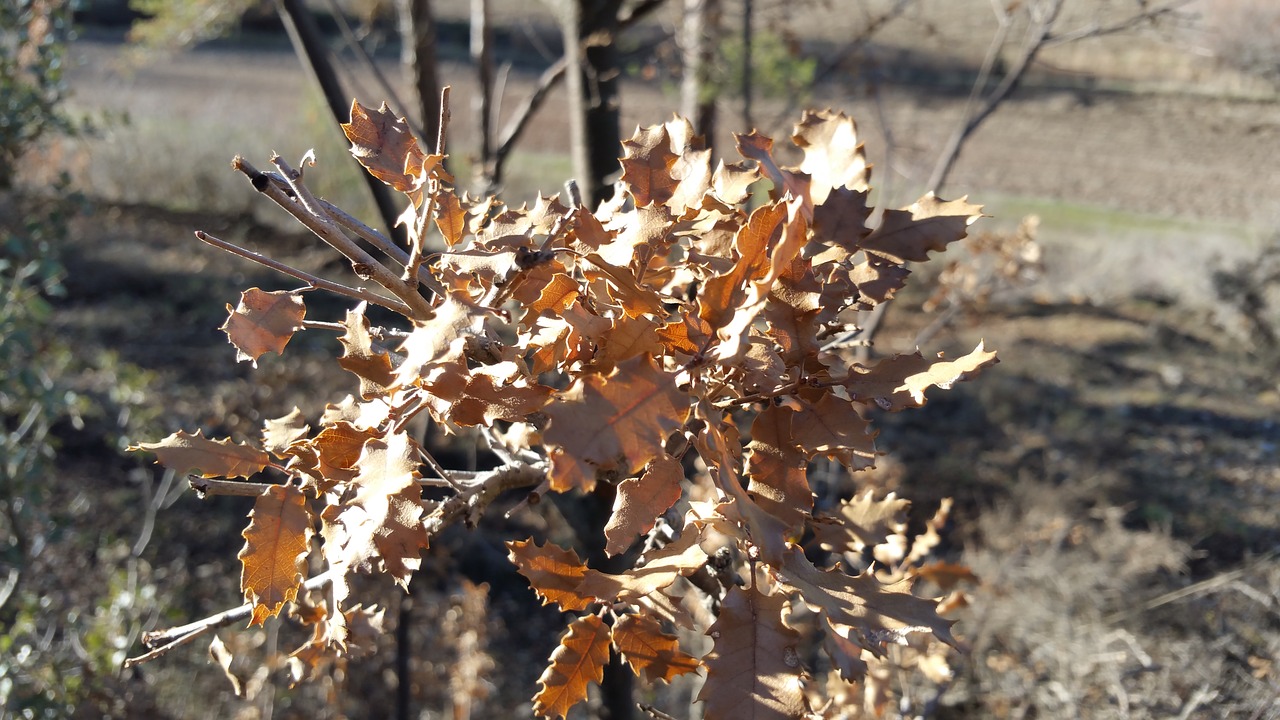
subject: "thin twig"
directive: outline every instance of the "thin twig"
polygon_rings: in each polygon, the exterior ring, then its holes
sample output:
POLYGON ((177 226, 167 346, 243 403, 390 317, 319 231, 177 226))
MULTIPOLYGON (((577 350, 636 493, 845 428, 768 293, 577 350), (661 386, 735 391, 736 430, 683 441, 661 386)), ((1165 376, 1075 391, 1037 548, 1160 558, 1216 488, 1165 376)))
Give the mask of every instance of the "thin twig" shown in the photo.
POLYGON ((292 267, 261 254, 246 249, 201 231, 196 231, 195 236, 201 241, 285 274, 305 282, 311 287, 327 291, 361 301, 365 301, 382 306, 406 316, 411 315, 412 311, 407 305, 393 298, 388 298, 364 289, 351 287, 327 280, 292 267))
MULTIPOLYGON (((159 657, 180 646, 186 645, 202 635, 252 616, 254 604, 248 603, 242 605, 182 626, 143 634, 143 645, 153 649, 142 655, 126 659, 122 665, 126 669, 159 657)), ((301 590, 311 591, 328 585, 346 567, 333 568, 309 579, 302 584, 301 590)))
MULTIPOLYGON (((411 250, 401 280, 414 288, 420 279, 425 250, 426 238, 431 218, 435 211, 435 196, 440 190, 440 182, 432 176, 428 181, 428 191, 421 210, 415 218, 414 229, 410 238, 411 250)), ((447 127, 451 114, 449 105, 451 86, 445 85, 441 91, 437 138, 435 151, 437 155, 443 155, 447 136, 447 127)))
MULTIPOLYGON (((547 468, 545 463, 533 464, 519 463, 506 465, 478 474, 476 484, 438 504, 422 522, 428 537, 432 537, 464 516, 478 514, 507 490, 536 486, 546 478, 547 468)), ((254 605, 248 603, 182 626, 144 634, 143 642, 151 651, 124 661, 124 667, 128 668, 158 657, 207 633, 252 616, 254 605)), ((302 583, 301 589, 307 591, 322 588, 351 569, 345 566, 336 566, 302 583)), ((254 485, 249 483, 232 483, 243 485, 254 485)))
POLYGON ((205 478, 193 475, 188 477, 189 486, 196 491, 202 499, 211 496, 227 496, 258 497, 262 495, 265 490, 274 484, 232 480, 223 480, 211 478, 205 478))
POLYGON ((297 173, 277 156, 271 159, 281 173, 281 178, 259 171, 238 155, 233 161, 233 167, 247 176, 256 189, 269 197, 352 263, 353 270, 363 279, 373 280, 404 302, 411 311, 405 315, 415 320, 424 321, 434 316, 434 312, 426 299, 346 235, 341 226, 320 210, 320 204, 300 180, 297 173), (285 181, 283 187, 277 183, 281 180, 285 181))

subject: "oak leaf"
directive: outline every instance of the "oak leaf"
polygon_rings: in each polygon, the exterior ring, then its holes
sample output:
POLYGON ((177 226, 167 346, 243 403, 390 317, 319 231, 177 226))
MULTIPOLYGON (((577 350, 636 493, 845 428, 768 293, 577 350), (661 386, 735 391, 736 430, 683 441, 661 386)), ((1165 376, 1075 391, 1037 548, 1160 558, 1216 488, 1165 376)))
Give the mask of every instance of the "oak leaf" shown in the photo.
POLYGON ((291 449, 294 444, 307 437, 310 431, 310 427, 299 409, 295 406, 290 413, 279 418, 265 420, 262 435, 263 449, 278 457, 282 458, 293 453, 291 449))
POLYGON ((869 489, 863 494, 842 502, 837 512, 838 522, 815 522, 813 529, 816 537, 824 549, 839 552, 851 551, 860 552, 866 548, 879 546, 887 541, 890 536, 904 531, 906 527, 906 515, 910 502, 891 493, 879 500, 874 499, 874 491, 869 489))
POLYGON ((782 520, 789 527, 799 526, 808 517, 813 507, 813 494, 807 478, 807 461, 791 437, 793 410, 787 407, 770 405, 758 414, 751 427, 751 441, 747 448, 748 456, 745 471, 749 479, 747 490, 761 508, 782 520))
POLYGON ((254 605, 250 625, 260 625, 269 617, 278 614, 284 603, 295 599, 303 577, 301 563, 310 550, 310 538, 313 532, 313 517, 302 491, 294 486, 269 485, 257 499, 250 515, 251 522, 243 532, 245 544, 238 556, 242 563, 241 587, 247 601, 254 605))
POLYGON ((756 129, 748 134, 734 133, 738 152, 745 158, 756 161, 759 165, 760 172, 774 183, 776 197, 784 198, 788 195, 793 198, 801 198, 808 204, 810 178, 806 175, 783 169, 779 167, 772 155, 773 147, 773 140, 760 134, 756 129))
POLYGON ((385 102, 376 111, 353 100, 349 122, 340 125, 351 143, 351 153, 372 175, 397 190, 410 196, 415 207, 420 206, 423 198, 422 188, 426 177, 440 166, 443 156, 425 154, 416 141, 406 120, 392 112, 385 102))
POLYGON ((833 626, 850 629, 847 633, 851 641, 878 656, 883 656, 888 644, 905 644, 907 635, 914 633, 928 633, 954 647, 957 643, 949 630, 955 621, 945 620, 937 613, 937 601, 917 597, 910 592, 911 581, 906 579, 884 586, 869 573, 851 576, 838 570, 822 571, 817 569, 797 547, 788 550, 778 573, 779 582, 799 592, 801 600, 816 612, 821 612, 833 626))
POLYGON ((589 489, 595 486, 597 473, 611 473, 622 478, 631 475, 662 454, 666 436, 683 423, 690 398, 676 387, 674 376, 660 370, 648 356, 640 356, 620 364, 609 376, 593 375, 577 381, 568 389, 558 394, 558 400, 545 410, 551 422, 542 437, 551 451, 552 465, 550 482, 553 490, 563 492, 575 487, 589 489))
POLYGON ((753 589, 747 591, 733 586, 722 601, 719 617, 706 633, 713 639, 712 651, 702 660, 707 669, 707 679, 696 700, 705 702, 706 720, 791 720, 801 718, 805 710, 801 680, 800 635, 782 623, 782 614, 787 602, 784 594, 764 595, 753 589))
POLYGON ((419 463, 416 446, 404 432, 367 440, 353 468, 357 473, 350 482, 354 489, 354 496, 348 501, 329 505, 322 514, 325 556, 331 564, 361 570, 381 569, 394 578, 399 585, 406 586, 412 574, 421 564, 420 551, 427 546, 428 538, 421 521, 423 510, 419 484, 419 463))
POLYGON ((636 674, 641 676, 648 682, 659 680, 666 682, 679 675, 697 671, 700 665, 698 660, 681 651, 676 637, 663 633, 659 623, 646 615, 631 614, 622 616, 613 626, 611 633, 613 644, 636 674))
POLYGON ((599 683, 603 676, 604 665, 608 663, 610 639, 609 629, 597 615, 589 615, 572 621, 550 658, 548 666, 537 682, 543 686, 534 698, 533 713, 542 717, 566 717, 572 707, 587 698, 587 688, 592 683, 599 683))
POLYGON ((390 354, 383 348, 375 347, 370 332, 371 325, 365 314, 366 304, 362 302, 353 310, 347 312, 344 324, 346 332, 338 338, 343 348, 343 353, 337 360, 339 366, 357 376, 360 381, 360 396, 367 399, 382 394, 394 384, 395 376, 390 354))
POLYGON ((859 243, 864 250, 885 256, 899 263, 927 261, 929 251, 944 251, 948 244, 967 237, 967 227, 983 216, 981 206, 971 205, 963 197, 954 201, 944 201, 929 193, 904 210, 886 210, 881 224, 859 243))
POLYGON ((255 368, 257 359, 266 352, 281 353, 295 332, 301 328, 305 312, 305 305, 300 295, 287 291, 263 291, 257 288, 251 288, 242 293, 239 303, 234 309, 228 304, 226 308, 229 313, 227 320, 220 328, 237 349, 237 361, 249 361, 255 368))
POLYGON ((918 407, 926 403, 925 391, 934 386, 948 390, 954 383, 970 379, 980 371, 998 362, 995 351, 986 351, 981 341, 972 352, 953 361, 925 359, 921 354, 899 355, 883 360, 868 368, 854 367, 841 384, 855 401, 876 405, 884 410, 895 412, 910 407, 918 407))
POLYGON ((611 556, 624 552, 635 540, 637 536, 647 533, 651 530, 657 518, 673 506, 682 494, 681 483, 685 479, 681 463, 665 454, 649 462, 643 474, 638 478, 628 478, 618 485, 614 501, 612 514, 604 529, 607 541, 606 553, 611 556))
POLYGON ((874 466, 876 454, 874 440, 875 436, 868 421, 860 415, 853 402, 841 398, 831 391, 804 390, 800 393, 801 407, 791 419, 791 438, 809 458, 822 454, 837 459, 852 470, 861 470, 874 466))
POLYGON ((866 159, 863 146, 859 141, 854 121, 843 113, 828 111, 805 111, 799 124, 795 126, 792 141, 805 152, 799 170, 811 177, 810 195, 815 206, 823 204, 832 190, 843 188, 859 192, 869 189, 870 166, 866 159))
POLYGON ((556 603, 563 612, 584 610, 596 599, 581 593, 580 589, 582 581, 588 570, 574 551, 561 548, 551 543, 541 547, 534 544, 532 540, 520 541, 509 541, 507 545, 510 560, 516 567, 518 572, 528 580, 531 586, 545 604, 556 603))
POLYGON ((637 128, 631 139, 622 141, 623 155, 620 161, 623 170, 621 180, 638 208, 656 203, 663 204, 669 200, 676 186, 671 170, 679 157, 671 150, 671 142, 664 125, 637 128))
POLYGON ((236 444, 227 439, 217 440, 205 438, 198 429, 194 435, 181 431, 176 432, 156 443, 140 443, 127 449, 134 451, 144 450, 155 454, 159 463, 181 474, 196 472, 202 477, 238 477, 247 478, 263 470, 270 462, 270 456, 264 451, 244 443, 236 444))

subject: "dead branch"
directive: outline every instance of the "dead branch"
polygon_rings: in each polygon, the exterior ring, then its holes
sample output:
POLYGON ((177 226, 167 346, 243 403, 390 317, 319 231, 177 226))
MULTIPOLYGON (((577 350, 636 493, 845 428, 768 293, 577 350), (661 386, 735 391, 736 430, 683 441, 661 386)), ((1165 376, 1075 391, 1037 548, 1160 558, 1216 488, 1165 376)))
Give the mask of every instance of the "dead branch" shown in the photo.
POLYGON ((416 320, 426 320, 433 316, 433 311, 426 299, 413 288, 347 236, 341 226, 321 210, 321 205, 302 182, 301 174, 289 166, 278 155, 271 160, 280 172, 280 177, 260 172, 238 155, 233 161, 233 167, 247 176, 258 191, 263 193, 292 215, 315 234, 346 257, 359 277, 377 282, 403 302, 411 311, 405 315, 416 320), (286 184, 282 187, 279 183, 280 178, 286 184))
MULTIPOLYGON (((461 519, 474 520, 504 492, 515 489, 536 486, 546 478, 547 469, 546 464, 511 463, 480 473, 461 491, 436 505, 422 522, 429 538, 461 519)), ((250 617, 254 607, 251 602, 178 627, 145 633, 142 638, 144 646, 151 648, 148 652, 125 660, 123 667, 129 668, 161 656, 210 632, 250 617)), ((349 568, 339 567, 330 569, 305 581, 299 589, 308 591, 323 588, 349 568)), ((224 485, 237 485, 261 489, 262 484, 219 481, 193 478, 191 482, 209 482, 220 487, 224 485)))

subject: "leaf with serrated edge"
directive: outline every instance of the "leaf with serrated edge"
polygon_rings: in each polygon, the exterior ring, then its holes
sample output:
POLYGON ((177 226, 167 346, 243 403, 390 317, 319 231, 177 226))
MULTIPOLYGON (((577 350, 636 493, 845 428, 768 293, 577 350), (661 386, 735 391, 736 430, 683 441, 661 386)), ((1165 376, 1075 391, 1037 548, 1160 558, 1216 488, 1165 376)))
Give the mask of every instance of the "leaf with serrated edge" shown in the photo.
POLYGON ((713 640, 713 648, 702 662, 707 668, 707 679, 697 699, 705 703, 705 720, 794 720, 802 717, 805 708, 801 683, 800 638, 798 633, 784 625, 781 617, 787 600, 782 594, 766 596, 753 589, 747 591, 733 586, 724 597, 718 619, 706 632, 713 640))
POLYGON ((745 470, 749 480, 747 490, 761 508, 779 518, 790 528, 802 523, 813 509, 813 494, 807 479, 807 462, 791 437, 791 423, 794 411, 789 408, 771 405, 758 414, 752 425, 752 439, 747 449, 749 453, 745 470))
POLYGON ((395 376, 390 355, 385 349, 374 347, 370 331, 370 323, 365 315, 366 303, 362 302, 353 310, 347 312, 344 324, 346 330, 339 340, 343 348, 343 354, 336 359, 339 366, 357 376, 360 381, 360 396, 366 399, 385 394, 386 390, 394 384, 395 376))
POLYGON ((826 571, 818 570, 797 547, 787 551, 778 575, 780 583, 799 592, 803 602, 816 612, 822 612, 833 625, 851 628, 849 639, 877 656, 883 656, 887 644, 905 644, 907 634, 920 632, 931 633, 940 640, 954 647, 957 643, 949 630, 953 622, 939 617, 936 601, 917 597, 910 593, 911 580, 904 580, 884 586, 868 573, 851 576, 837 570, 826 571))
POLYGON ((925 403, 925 391, 931 386, 948 389, 956 382, 972 379, 978 372, 998 362, 995 351, 988 352, 981 341, 974 351, 954 361, 926 359, 918 353, 894 356, 881 361, 868 368, 854 367, 846 379, 840 383, 855 401, 875 405, 884 410, 896 412, 909 407, 919 407, 925 403))
POLYGON ((269 485, 258 498, 250 515, 251 522, 243 532, 245 544, 238 556, 242 563, 241 587, 247 601, 254 605, 250 625, 260 625, 269 617, 278 614, 284 603, 294 600, 303 577, 300 563, 310 550, 310 538, 313 532, 313 517, 301 490, 293 486, 269 485))
POLYGON ((588 570, 573 550, 566 550, 550 543, 540 547, 534 544, 532 540, 522 541, 508 541, 509 560, 517 567, 517 571, 528 580, 531 586, 545 604, 555 603, 564 611, 585 610, 595 599, 580 593, 580 584, 588 570))
POLYGON ((603 676, 604 665, 608 663, 610 639, 609 629, 597 615, 588 615, 571 622, 551 656, 547 667, 538 681, 542 687, 534 698, 533 713, 544 718, 558 717, 565 718, 572 707, 587 698, 587 689, 591 683, 599 683, 603 676))
POLYGON ((640 478, 630 478, 619 484, 615 497, 612 514, 605 527, 605 535, 607 539, 606 553, 611 556, 625 551, 638 536, 649 532, 658 517, 675 504, 681 496, 681 483, 684 478, 683 468, 679 462, 665 455, 650 461, 640 478))
POLYGON ((345 514, 351 521, 345 549, 354 559, 378 558, 384 570, 405 588, 412 574, 421 564, 420 551, 427 546, 428 538, 420 520, 423 510, 419 484, 419 462, 414 444, 405 433, 395 433, 383 439, 377 438, 367 441, 354 467, 358 472, 352 483, 356 490, 345 514))
POLYGON ((156 443, 140 443, 127 449, 131 451, 143 450, 155 453, 159 463, 179 473, 186 474, 196 472, 205 478, 224 477, 230 478, 237 477, 248 478, 264 469, 270 462, 270 456, 264 451, 244 443, 236 444, 227 439, 217 440, 205 438, 199 430, 193 435, 181 430, 156 443))
POLYGON ((340 125, 351 143, 351 153, 372 175, 397 190, 410 195, 416 208, 422 202, 422 180, 443 160, 442 156, 425 154, 419 146, 404 118, 396 116, 384 102, 378 110, 373 110, 353 100, 349 122, 340 125))
POLYGON ((237 361, 249 361, 255 368, 257 359, 267 352, 281 353, 295 332, 301 328, 305 313, 305 306, 301 297, 289 291, 263 291, 257 288, 251 288, 242 293, 239 303, 234 309, 228 304, 226 308, 229 314, 221 329, 237 350, 237 361))
POLYGON ((954 201, 944 201, 929 193, 904 210, 886 210, 880 225, 859 243, 864 250, 886 256, 900 263, 927 261, 929 251, 944 251, 949 244, 967 237, 967 227, 982 217, 982 207, 967 203, 964 197, 954 201))
POLYGON ((906 513, 910 505, 909 501, 897 498, 894 492, 879 500, 874 499, 874 490, 869 489, 863 495, 852 498, 842 503, 837 513, 839 521, 830 523, 815 523, 814 528, 815 535, 824 549, 837 552, 853 551, 859 552, 868 547, 874 547, 886 542, 889 536, 905 531, 906 513))
POLYGON ((815 206, 822 204, 833 189, 846 188, 856 191, 867 191, 870 177, 870 167, 858 138, 855 122, 845 114, 828 111, 805 111, 792 136, 793 142, 804 151, 804 158, 799 170, 812 178, 810 193, 815 206))
POLYGON ((840 398, 833 392, 821 390, 803 390, 799 395, 801 402, 800 410, 792 417, 791 438, 809 458, 822 454, 837 459, 853 470, 862 470, 874 466, 876 454, 874 441, 875 435, 870 431, 869 422, 859 414, 853 402, 840 398))
POLYGON ((995 351, 985 351, 984 344, 981 340, 974 350, 967 355, 954 361, 942 361, 933 363, 926 371, 910 375, 904 379, 903 385, 916 403, 923 404, 925 400, 925 390, 934 386, 948 390, 954 383, 971 379, 975 373, 998 362, 995 351))
POLYGON ((264 449, 279 458, 291 454, 289 448, 297 442, 307 437, 310 431, 310 427, 299 409, 295 406, 290 413, 279 418, 265 420, 262 435, 264 449))
POLYGON ((648 616, 632 614, 623 616, 614 625, 611 632, 613 644, 636 674, 641 676, 648 682, 659 680, 666 682, 679 675, 696 671, 701 666, 698 660, 680 650, 678 640, 675 636, 663 633, 660 624, 648 616))
POLYGON ((610 376, 590 375, 558 395, 558 400, 545 410, 552 422, 543 435, 545 443, 552 449, 551 488, 562 492, 577 486, 587 490, 595 486, 597 471, 615 472, 622 476, 631 475, 662 454, 667 435, 683 423, 689 397, 677 389, 674 377, 658 369, 648 356, 640 356, 620 364, 610 376))
POLYGON ((670 138, 664 125, 637 128, 631 139, 622 142, 623 156, 620 161, 623 171, 621 180, 634 200, 636 206, 641 207, 655 203, 661 204, 669 200, 676 186, 676 181, 672 178, 671 169, 678 158, 671 148, 670 138))

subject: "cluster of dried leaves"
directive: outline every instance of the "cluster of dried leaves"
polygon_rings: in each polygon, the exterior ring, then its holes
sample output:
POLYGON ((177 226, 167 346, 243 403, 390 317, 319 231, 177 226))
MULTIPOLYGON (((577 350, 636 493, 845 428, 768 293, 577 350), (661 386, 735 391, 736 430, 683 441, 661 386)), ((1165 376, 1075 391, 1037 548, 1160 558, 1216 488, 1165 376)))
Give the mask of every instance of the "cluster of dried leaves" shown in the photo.
POLYGON ((502 491, 591 491, 599 482, 616 485, 616 503, 604 531, 609 555, 633 553, 632 569, 614 575, 589 567, 571 550, 531 541, 510 543, 510 558, 543 599, 574 615, 540 682, 534 709, 542 717, 564 716, 599 679, 613 647, 641 677, 663 680, 704 669, 705 717, 799 717, 815 710, 805 692, 797 624, 804 620, 826 633, 822 645, 840 679, 864 682, 870 705, 884 707, 877 671, 890 647, 935 640, 955 644, 938 600, 911 594, 918 575, 949 589, 963 570, 926 561, 946 509, 913 544, 905 533, 905 501, 857 496, 830 513, 817 513, 805 469, 817 457, 835 458, 854 472, 872 466, 877 454, 868 413, 919 407, 931 387, 947 388, 997 361, 982 345, 957 360, 902 354, 864 367, 843 352, 857 338, 856 313, 886 301, 907 281, 908 266, 964 237, 981 208, 928 195, 906 209, 889 209, 869 228, 869 169, 850 118, 831 112, 806 112, 791 138, 804 157, 799 167, 780 167, 770 139, 754 133, 737 138, 743 163, 711 165, 710 153, 683 119, 639 130, 625 144, 618 194, 595 211, 550 197, 519 209, 455 194, 441 154, 424 151, 393 112, 355 105, 347 132, 354 153, 369 171, 407 196, 408 253, 306 191, 301 173, 275 157, 276 172, 260 172, 236 160, 255 185, 349 258, 357 274, 380 292, 312 280, 295 292, 247 291, 223 327, 244 360, 279 351, 303 326, 341 332, 341 364, 360 389, 313 420, 296 413, 267 422, 257 445, 179 433, 143 447, 169 467, 211 478, 239 478, 257 499, 244 536, 242 584, 254 624, 276 614, 304 588, 328 587, 325 602, 297 615, 315 631, 293 656, 302 677, 351 647, 376 615, 350 600, 349 576, 376 571, 407 584, 433 534, 458 516, 474 517, 502 491), (442 469, 405 428, 424 410, 444 427, 480 426, 506 465, 485 474, 442 469), (362 299, 339 323, 306 321, 303 293, 320 287, 362 299), (675 628, 705 630, 713 649, 700 660, 681 650, 675 628), (318 531, 325 576, 305 581, 300 570, 318 531), (366 315, 368 302, 390 308, 405 318, 400 327, 375 326, 366 315), (424 249, 432 224, 448 249, 434 255, 424 249), (373 243, 388 255, 380 261, 355 244, 354 237, 373 243), (424 500, 424 485, 442 489, 444 500, 424 500))

